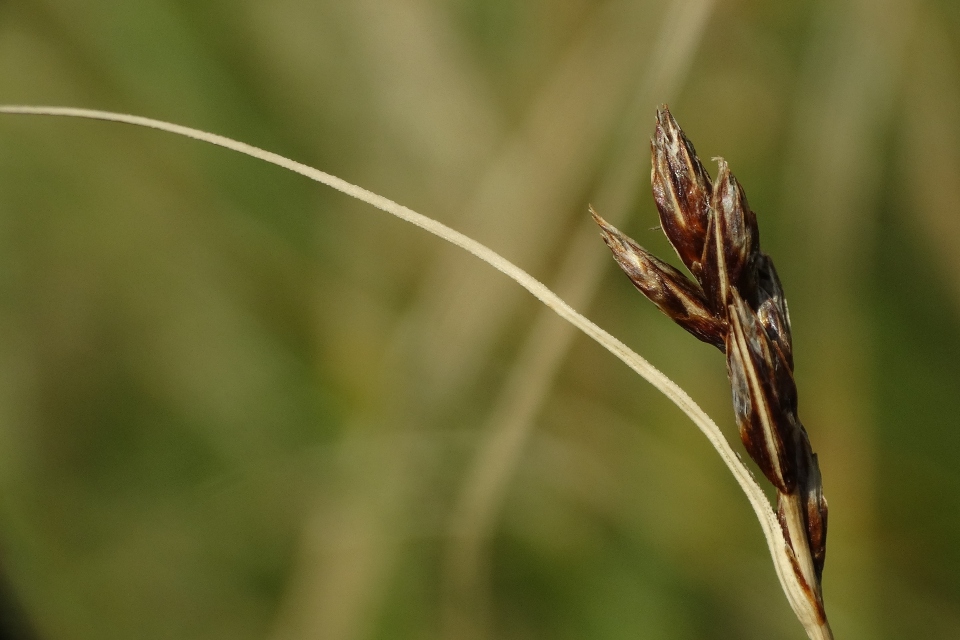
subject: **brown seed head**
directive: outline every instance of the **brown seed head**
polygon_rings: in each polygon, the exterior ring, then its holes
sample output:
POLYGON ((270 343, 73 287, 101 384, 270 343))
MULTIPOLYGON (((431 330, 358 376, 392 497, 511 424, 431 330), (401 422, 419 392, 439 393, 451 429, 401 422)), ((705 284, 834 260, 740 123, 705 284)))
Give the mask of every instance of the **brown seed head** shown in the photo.
POLYGON ((778 492, 778 513, 797 578, 825 622, 819 584, 824 562, 828 512, 817 459, 797 414, 797 390, 793 375, 793 359, 789 311, 773 260, 761 251, 756 216, 750 208, 741 186, 721 158, 717 178, 712 183, 689 142, 666 107, 658 111, 656 131, 652 143, 652 185, 663 231, 696 281, 692 281, 672 267, 656 258, 593 213, 611 252, 636 287, 668 316, 698 338, 725 350, 737 425, 746 450, 778 492))

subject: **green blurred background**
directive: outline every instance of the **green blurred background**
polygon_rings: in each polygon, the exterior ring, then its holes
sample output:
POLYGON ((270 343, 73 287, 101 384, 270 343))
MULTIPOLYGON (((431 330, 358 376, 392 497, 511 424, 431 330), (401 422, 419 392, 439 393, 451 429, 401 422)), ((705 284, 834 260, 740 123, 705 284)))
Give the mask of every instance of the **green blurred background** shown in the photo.
MULTIPOLYGON (((667 401, 598 346, 568 330, 514 283, 431 236, 319 185, 247 158, 173 136, 106 123, 6 116, 0 118, 0 563, 7 600, 0 615, 11 639, 153 639, 802 639, 747 501, 702 435, 667 401)), ((530 271, 681 384, 736 439, 723 357, 662 317, 617 271, 585 212, 588 202, 654 252, 673 259, 651 206, 648 148, 656 105, 667 101, 705 160, 723 154, 745 187, 791 303, 801 414, 820 458, 831 514, 824 591, 837 639, 960 638, 960 5, 952 0, 525 0, 276 0, 3 0, 0 4, 0 102, 83 106, 134 113, 207 129, 282 153, 378 192, 464 231, 530 271)))

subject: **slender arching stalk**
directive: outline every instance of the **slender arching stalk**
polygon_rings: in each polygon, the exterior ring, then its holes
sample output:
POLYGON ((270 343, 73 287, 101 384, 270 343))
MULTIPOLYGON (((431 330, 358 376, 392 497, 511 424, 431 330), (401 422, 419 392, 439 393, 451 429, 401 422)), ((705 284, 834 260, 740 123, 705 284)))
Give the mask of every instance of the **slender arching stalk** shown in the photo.
POLYGON ((818 622, 817 612, 812 608, 794 571, 780 524, 761 488, 726 440, 715 422, 675 383, 623 343, 576 311, 544 285, 518 267, 484 245, 432 219, 388 199, 331 175, 271 152, 229 138, 187 127, 139 116, 67 107, 29 106, 0 106, 0 113, 73 117, 122 123, 169 132, 229 149, 289 170, 326 185, 413 224, 469 252, 511 278, 555 312, 605 348, 660 391, 683 411, 704 434, 716 450, 746 495, 761 525, 782 587, 795 613, 812 640, 827 640, 833 637, 828 624, 818 622))

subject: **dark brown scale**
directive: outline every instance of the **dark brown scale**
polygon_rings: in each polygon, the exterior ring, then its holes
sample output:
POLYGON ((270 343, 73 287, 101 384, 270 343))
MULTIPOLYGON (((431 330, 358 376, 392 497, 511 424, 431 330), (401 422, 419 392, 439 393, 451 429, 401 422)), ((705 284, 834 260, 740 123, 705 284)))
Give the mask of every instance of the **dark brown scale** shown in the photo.
POLYGON ((731 383, 734 410, 740 436, 745 448, 766 478, 778 488, 785 486, 770 457, 762 423, 754 407, 754 400, 739 351, 734 345, 728 345, 727 350, 728 376, 731 383))
POLYGON ((594 217, 601 228, 603 239, 610 248, 622 270, 627 274, 633 284, 664 313, 700 340, 724 349, 725 321, 712 313, 707 307, 703 294, 698 285, 690 280, 676 269, 655 257, 594 213, 594 217))
POLYGON ((657 127, 651 145, 653 191, 663 230, 684 264, 698 279, 700 270, 698 262, 702 253, 709 211, 712 186, 709 176, 697 157, 693 146, 680 129, 668 110, 664 110, 658 113, 657 127), (678 150, 678 155, 670 154, 673 149, 678 150))
POLYGON ((773 300, 768 299, 761 304, 757 312, 759 322, 791 371, 793 370, 792 350, 789 331, 787 324, 773 300))
POLYGON ((717 315, 726 315, 726 308, 728 303, 725 282, 723 275, 725 270, 721 262, 721 257, 716 236, 716 217, 711 209, 707 230, 707 241, 704 245, 700 262, 703 266, 699 281, 709 308, 717 315))
POLYGON ((750 209, 743 191, 736 179, 729 170, 726 162, 721 159, 719 173, 715 182, 711 204, 716 216, 718 231, 723 246, 725 267, 728 281, 733 288, 742 289, 746 283, 744 281, 759 250, 759 234, 755 215, 750 209))
MULTIPOLYGON (((808 439, 806 445, 806 476, 807 480, 804 492, 805 520, 808 538, 818 578, 821 578, 825 558, 828 512, 827 502, 822 493, 822 484, 817 456, 810 450, 808 439)), ((800 428, 805 436, 805 431, 801 424, 800 428)))
POLYGON ((769 457, 765 442, 770 439, 776 452, 778 465, 770 464, 768 470, 761 467, 768 479, 784 492, 791 493, 795 489, 797 482, 796 448, 792 434, 785 427, 790 421, 789 415, 785 414, 776 385, 777 381, 773 373, 772 361, 774 357, 767 338, 751 311, 735 293, 735 304, 731 306, 731 313, 737 313, 736 322, 731 321, 730 341, 736 339, 739 331, 746 352, 739 351, 733 359, 728 350, 728 369, 731 361, 740 367, 746 380, 756 379, 759 388, 755 389, 751 384, 747 387, 749 395, 749 423, 764 437, 759 442, 756 435, 750 434, 751 445, 747 445, 746 439, 742 438, 749 451, 763 445, 765 458, 769 457), (775 428, 767 436, 762 417, 765 407, 766 420, 775 428))
POLYGON ((758 316, 768 335, 780 348, 792 372, 793 366, 791 329, 788 310, 780 281, 772 260, 764 252, 759 252, 755 263, 754 278, 755 287, 751 291, 756 295, 752 303, 758 310, 758 316))

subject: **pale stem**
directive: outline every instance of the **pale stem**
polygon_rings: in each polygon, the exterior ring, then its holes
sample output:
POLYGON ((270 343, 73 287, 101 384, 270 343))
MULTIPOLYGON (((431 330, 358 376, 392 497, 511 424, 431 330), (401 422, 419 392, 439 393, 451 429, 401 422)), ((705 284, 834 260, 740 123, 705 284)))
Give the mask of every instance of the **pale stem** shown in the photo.
POLYGON ((469 252, 511 278, 559 315, 609 351, 666 396, 686 414, 709 440, 746 495, 761 525, 782 587, 795 613, 812 640, 833 640, 828 623, 819 624, 815 609, 805 596, 791 566, 786 543, 776 517, 762 490, 710 417, 675 383, 623 343, 576 311, 544 285, 521 269, 484 245, 436 221, 388 199, 329 174, 277 154, 226 137, 179 125, 134 115, 68 107, 0 105, 0 113, 73 117, 129 124, 163 131, 202 141, 247 155, 289 170, 326 185, 419 227, 469 252))

